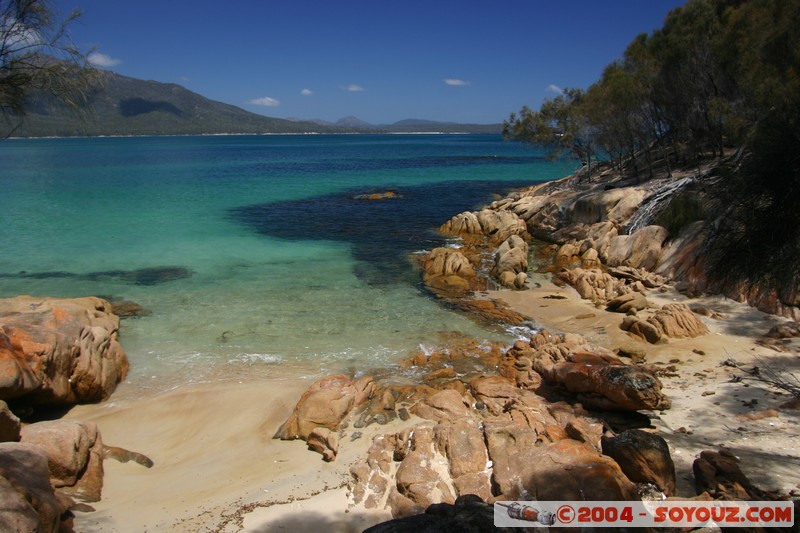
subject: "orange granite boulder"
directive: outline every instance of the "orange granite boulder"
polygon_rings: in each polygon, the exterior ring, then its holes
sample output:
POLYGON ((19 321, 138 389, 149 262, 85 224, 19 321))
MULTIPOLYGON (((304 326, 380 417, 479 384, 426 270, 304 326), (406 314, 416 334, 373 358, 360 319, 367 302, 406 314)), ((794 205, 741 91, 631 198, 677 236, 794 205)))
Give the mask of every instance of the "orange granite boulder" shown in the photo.
POLYGON ((118 340, 119 318, 113 314, 110 304, 106 301, 95 297, 67 299, 22 296, 9 299, 0 299, 0 399, 29 405, 52 404, 69 404, 100 401, 108 398, 127 373, 129 366, 127 357, 118 340))
POLYGON ((310 434, 317 428, 324 428, 334 431, 338 430, 341 423, 353 408, 365 404, 375 391, 375 384, 371 376, 365 376, 355 380, 344 374, 335 374, 317 380, 302 396, 290 416, 272 437, 284 440, 300 439, 307 440, 310 434))

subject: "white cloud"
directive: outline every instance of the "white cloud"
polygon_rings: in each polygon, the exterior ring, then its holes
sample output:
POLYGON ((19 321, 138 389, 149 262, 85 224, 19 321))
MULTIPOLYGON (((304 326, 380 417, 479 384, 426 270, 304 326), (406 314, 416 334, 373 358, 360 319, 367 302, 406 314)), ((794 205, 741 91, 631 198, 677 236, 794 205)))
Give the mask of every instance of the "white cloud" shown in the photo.
POLYGON ((365 90, 361 85, 355 84, 350 84, 342 87, 345 91, 351 92, 361 92, 365 90))
POLYGON ((309 96, 314 94, 312 90, 305 88, 301 90, 300 94, 304 96, 309 96))
POLYGON ((560 95, 563 94, 563 89, 558 86, 554 84, 551 84, 546 87, 546 91, 549 92, 560 95))
POLYGON ((445 84, 449 85, 450 86, 466 86, 471 84, 471 82, 465 80, 452 78, 448 78, 443 80, 445 84))
POLYGON ((250 100, 248 103, 254 105, 271 107, 280 106, 280 101, 276 99, 266 96, 264 97, 250 100))
POLYGON ((91 52, 87 57, 88 62, 93 65, 98 67, 105 68, 112 67, 122 63, 122 61, 99 52, 91 52))

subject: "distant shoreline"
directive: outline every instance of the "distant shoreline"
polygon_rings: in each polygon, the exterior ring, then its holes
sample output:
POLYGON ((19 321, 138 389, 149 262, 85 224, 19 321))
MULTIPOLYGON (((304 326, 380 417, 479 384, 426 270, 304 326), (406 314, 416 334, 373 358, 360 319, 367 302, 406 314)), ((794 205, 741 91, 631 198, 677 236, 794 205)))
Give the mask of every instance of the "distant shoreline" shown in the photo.
POLYGON ((39 136, 21 137, 9 137, 5 140, 35 140, 58 139, 94 139, 117 138, 157 138, 180 137, 242 137, 251 136, 255 137, 266 136, 322 136, 381 135, 477 135, 489 135, 498 136, 502 133, 455 132, 431 131, 399 132, 385 131, 372 131, 368 132, 337 132, 333 133, 323 132, 275 132, 253 133, 207 133, 185 134, 146 134, 112 135, 39 136))

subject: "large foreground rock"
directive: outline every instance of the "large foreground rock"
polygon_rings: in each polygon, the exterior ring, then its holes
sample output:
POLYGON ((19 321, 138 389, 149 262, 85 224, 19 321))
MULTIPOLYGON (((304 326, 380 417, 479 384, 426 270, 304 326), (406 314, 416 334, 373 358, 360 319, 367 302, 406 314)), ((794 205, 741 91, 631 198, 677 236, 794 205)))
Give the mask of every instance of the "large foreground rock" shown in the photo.
POLYGON ((61 516, 68 510, 64 500, 58 498, 50 482, 48 459, 42 450, 36 446, 16 443, 0 443, 0 532, 22 532, 55 533, 61 531, 61 516))
POLYGON ((101 436, 94 423, 69 420, 57 420, 34 423, 24 427, 21 433, 21 440, 23 444, 37 447, 47 458, 51 484, 56 488, 83 501, 94 502, 100 500, 103 482, 103 460, 105 451, 101 436))
POLYGON ((29 404, 69 404, 101 401, 109 396, 128 371, 128 359, 118 340, 119 318, 113 314, 109 302, 95 297, 68 299, 21 297, 0 300, 0 399, 20 401, 29 404))

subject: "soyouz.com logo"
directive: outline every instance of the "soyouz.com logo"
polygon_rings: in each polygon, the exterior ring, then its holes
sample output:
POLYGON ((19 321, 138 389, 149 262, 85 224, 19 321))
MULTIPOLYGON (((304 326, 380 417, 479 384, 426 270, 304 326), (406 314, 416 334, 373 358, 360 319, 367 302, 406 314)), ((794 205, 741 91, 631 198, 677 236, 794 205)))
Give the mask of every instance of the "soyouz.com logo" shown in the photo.
POLYGON ((494 506, 494 524, 498 527, 520 527, 543 526, 572 527, 700 527, 715 525, 722 527, 791 527, 794 522, 794 501, 771 502, 753 501, 714 501, 670 500, 666 501, 561 501, 518 501, 496 502, 494 506))

